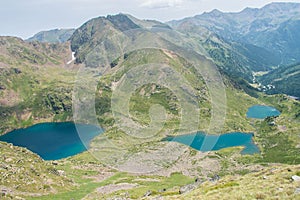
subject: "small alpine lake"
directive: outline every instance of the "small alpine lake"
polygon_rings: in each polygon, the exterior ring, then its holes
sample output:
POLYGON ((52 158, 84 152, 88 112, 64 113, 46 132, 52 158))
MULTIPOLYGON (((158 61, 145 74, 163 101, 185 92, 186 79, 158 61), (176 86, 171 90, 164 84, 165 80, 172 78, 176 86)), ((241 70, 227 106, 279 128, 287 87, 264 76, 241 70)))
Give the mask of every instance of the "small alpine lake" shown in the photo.
POLYGON ((259 105, 255 105, 251 107, 250 107, 247 112, 247 118, 264 119, 267 117, 279 116, 281 113, 276 108, 269 106, 259 105))
POLYGON ((206 134, 202 132, 198 132, 197 133, 175 136, 168 136, 161 141, 177 142, 191 147, 197 150, 205 152, 210 151, 214 151, 230 147, 242 146, 246 147, 240 152, 243 154, 253 154, 258 153, 260 152, 258 147, 252 142, 253 134, 237 132, 229 133, 218 135, 212 135, 206 134))
POLYGON ((0 136, 0 141, 11 143, 16 146, 24 147, 39 155, 39 156, 45 160, 56 160, 72 156, 87 150, 86 146, 88 147, 92 139, 103 132, 101 128, 97 126, 84 124, 76 124, 72 122, 64 122, 60 123, 45 123, 37 124, 27 128, 15 130, 4 135, 0 136), (78 132, 81 132, 80 136, 79 137, 78 132))

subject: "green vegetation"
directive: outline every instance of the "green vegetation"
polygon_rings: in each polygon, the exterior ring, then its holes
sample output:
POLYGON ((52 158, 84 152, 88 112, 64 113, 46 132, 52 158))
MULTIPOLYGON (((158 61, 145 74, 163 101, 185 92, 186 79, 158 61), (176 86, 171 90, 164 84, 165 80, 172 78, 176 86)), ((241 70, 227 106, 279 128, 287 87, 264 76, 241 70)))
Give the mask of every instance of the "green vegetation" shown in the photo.
POLYGON ((299 156, 300 150, 296 147, 299 143, 299 138, 297 134, 299 133, 299 102, 289 100, 286 96, 282 95, 279 95, 271 97, 263 97, 263 101, 267 102, 273 105, 283 113, 277 118, 272 117, 256 123, 257 131, 256 140, 262 147, 262 157, 259 162, 276 163, 281 162, 279 163, 300 164, 299 156))
MULTIPOLYGON (((1 156, 0 159, 1 163, 0 170, 0 185, 8 191, 13 191, 12 197, 8 192, 7 198, 14 197, 15 195, 26 196, 33 194, 37 194, 44 195, 48 194, 62 191, 67 190, 71 188, 73 184, 71 180, 65 176, 61 176, 53 164, 44 161, 39 157, 28 150, 23 148, 13 146, 10 144, 0 142, 0 152, 1 156)), ((3 188, 0 197, 4 190, 3 188)))
MULTIPOLYGON (((249 50, 244 46, 236 44, 231 44, 223 40, 215 35, 208 38, 203 43, 204 48, 205 48, 209 55, 223 72, 228 75, 234 80, 238 77, 241 79, 242 78, 250 82, 252 78, 252 71, 262 70, 266 68, 258 69, 256 64, 262 60, 259 58, 251 58, 247 51, 251 51, 251 55, 253 55, 251 50, 249 50), (244 52, 242 51, 244 47, 244 52)), ((269 67, 271 64, 262 64, 269 67)), ((261 51, 263 51, 263 49, 256 48, 261 51)), ((261 62, 260 65, 261 67, 261 62)))
POLYGON ((261 81, 263 85, 270 85, 268 84, 275 86, 275 88, 272 87, 271 89, 267 90, 268 95, 269 94, 275 94, 282 93, 297 97, 300 97, 300 91, 299 93, 300 83, 299 84, 300 76, 300 64, 294 64, 296 65, 291 65, 280 67, 276 69, 271 71, 263 76, 259 77, 260 82, 261 81))
POLYGON ((60 45, 56 44, 50 45, 37 43, 33 44, 29 44, 19 39, 8 37, 1 37, 0 40, 4 46, 0 46, 2 50, 2 62, 10 67, 0 68, 0 112, 0 121, 1 119, 0 135, 12 129, 28 126, 38 122, 49 121, 67 121, 71 119, 72 99, 71 99, 74 76, 76 71, 65 69, 61 59, 68 53, 68 47, 64 44, 60 45))
POLYGON ((170 175, 170 177, 148 175, 135 175, 121 172, 117 172, 113 170, 109 170, 103 166, 87 152, 86 152, 62 161, 58 161, 58 164, 54 166, 56 170, 63 171, 71 181, 73 186, 68 188, 64 188, 64 191, 60 191, 55 194, 50 194, 43 196, 33 197, 28 199, 82 199, 83 197, 91 199, 99 198, 99 194, 102 198, 123 194, 123 190, 103 195, 102 197, 96 190, 98 188, 109 185, 128 184, 134 184, 137 186, 127 191, 129 192, 130 198, 136 199, 140 198, 149 190, 153 192, 153 194, 170 194, 171 191, 177 195, 179 186, 188 184, 194 181, 193 179, 185 176, 180 173, 174 173, 170 175), (104 176, 103 181, 100 177, 107 172, 108 176, 104 176), (170 193, 165 193, 167 191, 170 193))
POLYGON ((274 166, 271 168, 267 168, 259 172, 247 174, 248 175, 238 176, 240 175, 227 176, 222 179, 217 183, 213 182, 206 182, 202 184, 199 188, 189 193, 182 195, 171 196, 165 199, 210 199, 214 200, 221 199, 284 199, 297 199, 297 194, 294 192, 297 186, 297 182, 291 182, 290 180, 292 175, 299 170, 299 166, 274 166), (278 187, 282 188, 279 191, 278 187))
MULTIPOLYGON (((101 198, 107 198, 117 196, 124 196, 125 191, 130 199, 141 199, 149 190, 151 193, 151 195, 158 195, 167 196, 173 194, 179 194, 179 187, 190 183, 194 182, 194 180, 179 173, 175 173, 170 175, 170 177, 166 177, 152 176, 149 177, 145 176, 134 176, 126 174, 119 174, 112 177, 103 182, 107 185, 112 184, 116 184, 116 185, 124 183, 132 184, 137 185, 133 189, 125 190, 121 190, 105 195, 101 196, 101 198)), ((88 195, 88 199, 99 198, 100 193, 92 193, 88 195)))

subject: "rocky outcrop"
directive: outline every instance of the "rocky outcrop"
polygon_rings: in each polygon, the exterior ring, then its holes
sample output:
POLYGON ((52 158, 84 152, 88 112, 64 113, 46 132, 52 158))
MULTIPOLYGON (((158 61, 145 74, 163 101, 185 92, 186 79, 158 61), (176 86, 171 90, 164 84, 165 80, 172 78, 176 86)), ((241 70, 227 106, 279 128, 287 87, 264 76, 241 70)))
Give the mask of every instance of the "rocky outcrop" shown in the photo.
POLYGON ((144 195, 144 197, 147 197, 152 195, 152 191, 148 190, 144 195))
POLYGON ((199 187, 199 185, 203 182, 198 178, 194 180, 196 181, 195 182, 184 186, 180 187, 179 192, 179 194, 182 194, 187 193, 193 190, 194 190, 199 187))

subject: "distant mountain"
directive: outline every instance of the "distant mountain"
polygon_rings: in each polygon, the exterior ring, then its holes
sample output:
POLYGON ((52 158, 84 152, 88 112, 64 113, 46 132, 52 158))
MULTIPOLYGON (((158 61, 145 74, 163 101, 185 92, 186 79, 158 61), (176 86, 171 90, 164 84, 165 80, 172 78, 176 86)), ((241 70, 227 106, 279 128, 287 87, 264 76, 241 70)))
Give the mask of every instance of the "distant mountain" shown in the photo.
POLYGON ((277 68, 279 69, 274 70, 267 74, 259 78, 259 79, 263 84, 264 85, 272 85, 271 89, 267 90, 267 93, 271 94, 284 93, 292 96, 299 97, 300 97, 300 89, 299 91, 300 85, 300 63, 294 65, 283 67, 277 68))
POLYGON ((281 60, 276 64, 281 65, 292 64, 300 61, 300 3, 271 3, 260 9, 254 8, 247 8, 240 12, 236 13, 224 13, 218 10, 214 10, 210 12, 181 20, 171 21, 167 24, 176 29, 180 29, 183 24, 189 23, 197 26, 204 27, 220 36, 226 40, 254 45, 265 49, 271 52, 281 60))
POLYGON ((71 36, 74 33, 75 29, 53 29, 55 30, 43 31, 42 31, 36 34, 32 37, 26 40, 29 41, 37 41, 41 42, 58 43, 62 43, 67 41, 71 36))
POLYGON ((88 54, 96 47, 102 43, 108 48, 113 48, 114 45, 111 37, 113 32, 115 33, 137 28, 140 27, 132 21, 128 16, 121 14, 113 16, 100 17, 89 20, 76 30, 70 39, 71 43, 71 47, 72 51, 76 52, 76 62, 80 63, 85 61, 88 54))

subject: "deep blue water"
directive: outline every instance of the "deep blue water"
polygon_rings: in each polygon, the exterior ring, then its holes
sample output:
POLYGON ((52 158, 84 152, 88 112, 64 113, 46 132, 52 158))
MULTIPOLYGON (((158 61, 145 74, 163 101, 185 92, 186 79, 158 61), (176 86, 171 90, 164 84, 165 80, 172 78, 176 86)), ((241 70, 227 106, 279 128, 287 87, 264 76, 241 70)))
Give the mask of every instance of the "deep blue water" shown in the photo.
POLYGON ((218 150, 229 147, 242 146, 246 147, 242 150, 241 154, 251 154, 258 153, 260 152, 258 147, 253 143, 252 139, 253 135, 251 134, 238 132, 230 133, 219 135, 205 135, 207 134, 200 132, 196 132, 198 133, 176 136, 172 137, 172 136, 167 137, 163 139, 163 141, 167 141, 178 142, 189 146, 197 150, 204 151, 204 152, 209 151, 213 151, 218 150), (205 144, 204 142, 205 139, 205 144))
POLYGON ((269 106, 258 105, 254 105, 248 109, 247 116, 249 118, 263 119, 267 117, 274 116, 279 116, 281 114, 276 108, 269 106))
POLYGON ((15 130, 4 135, 0 136, 0 141, 4 141, 12 144, 16 146, 26 147, 28 149, 36 153, 45 160, 56 160, 72 156, 87 150, 86 148, 90 143, 93 138, 103 132, 103 130, 97 126, 81 124, 75 124, 71 122, 64 122, 62 123, 43 123, 39 124, 23 129, 15 130), (78 134, 77 129, 81 134, 81 138, 78 134), (84 135, 81 133, 85 133, 84 135))

